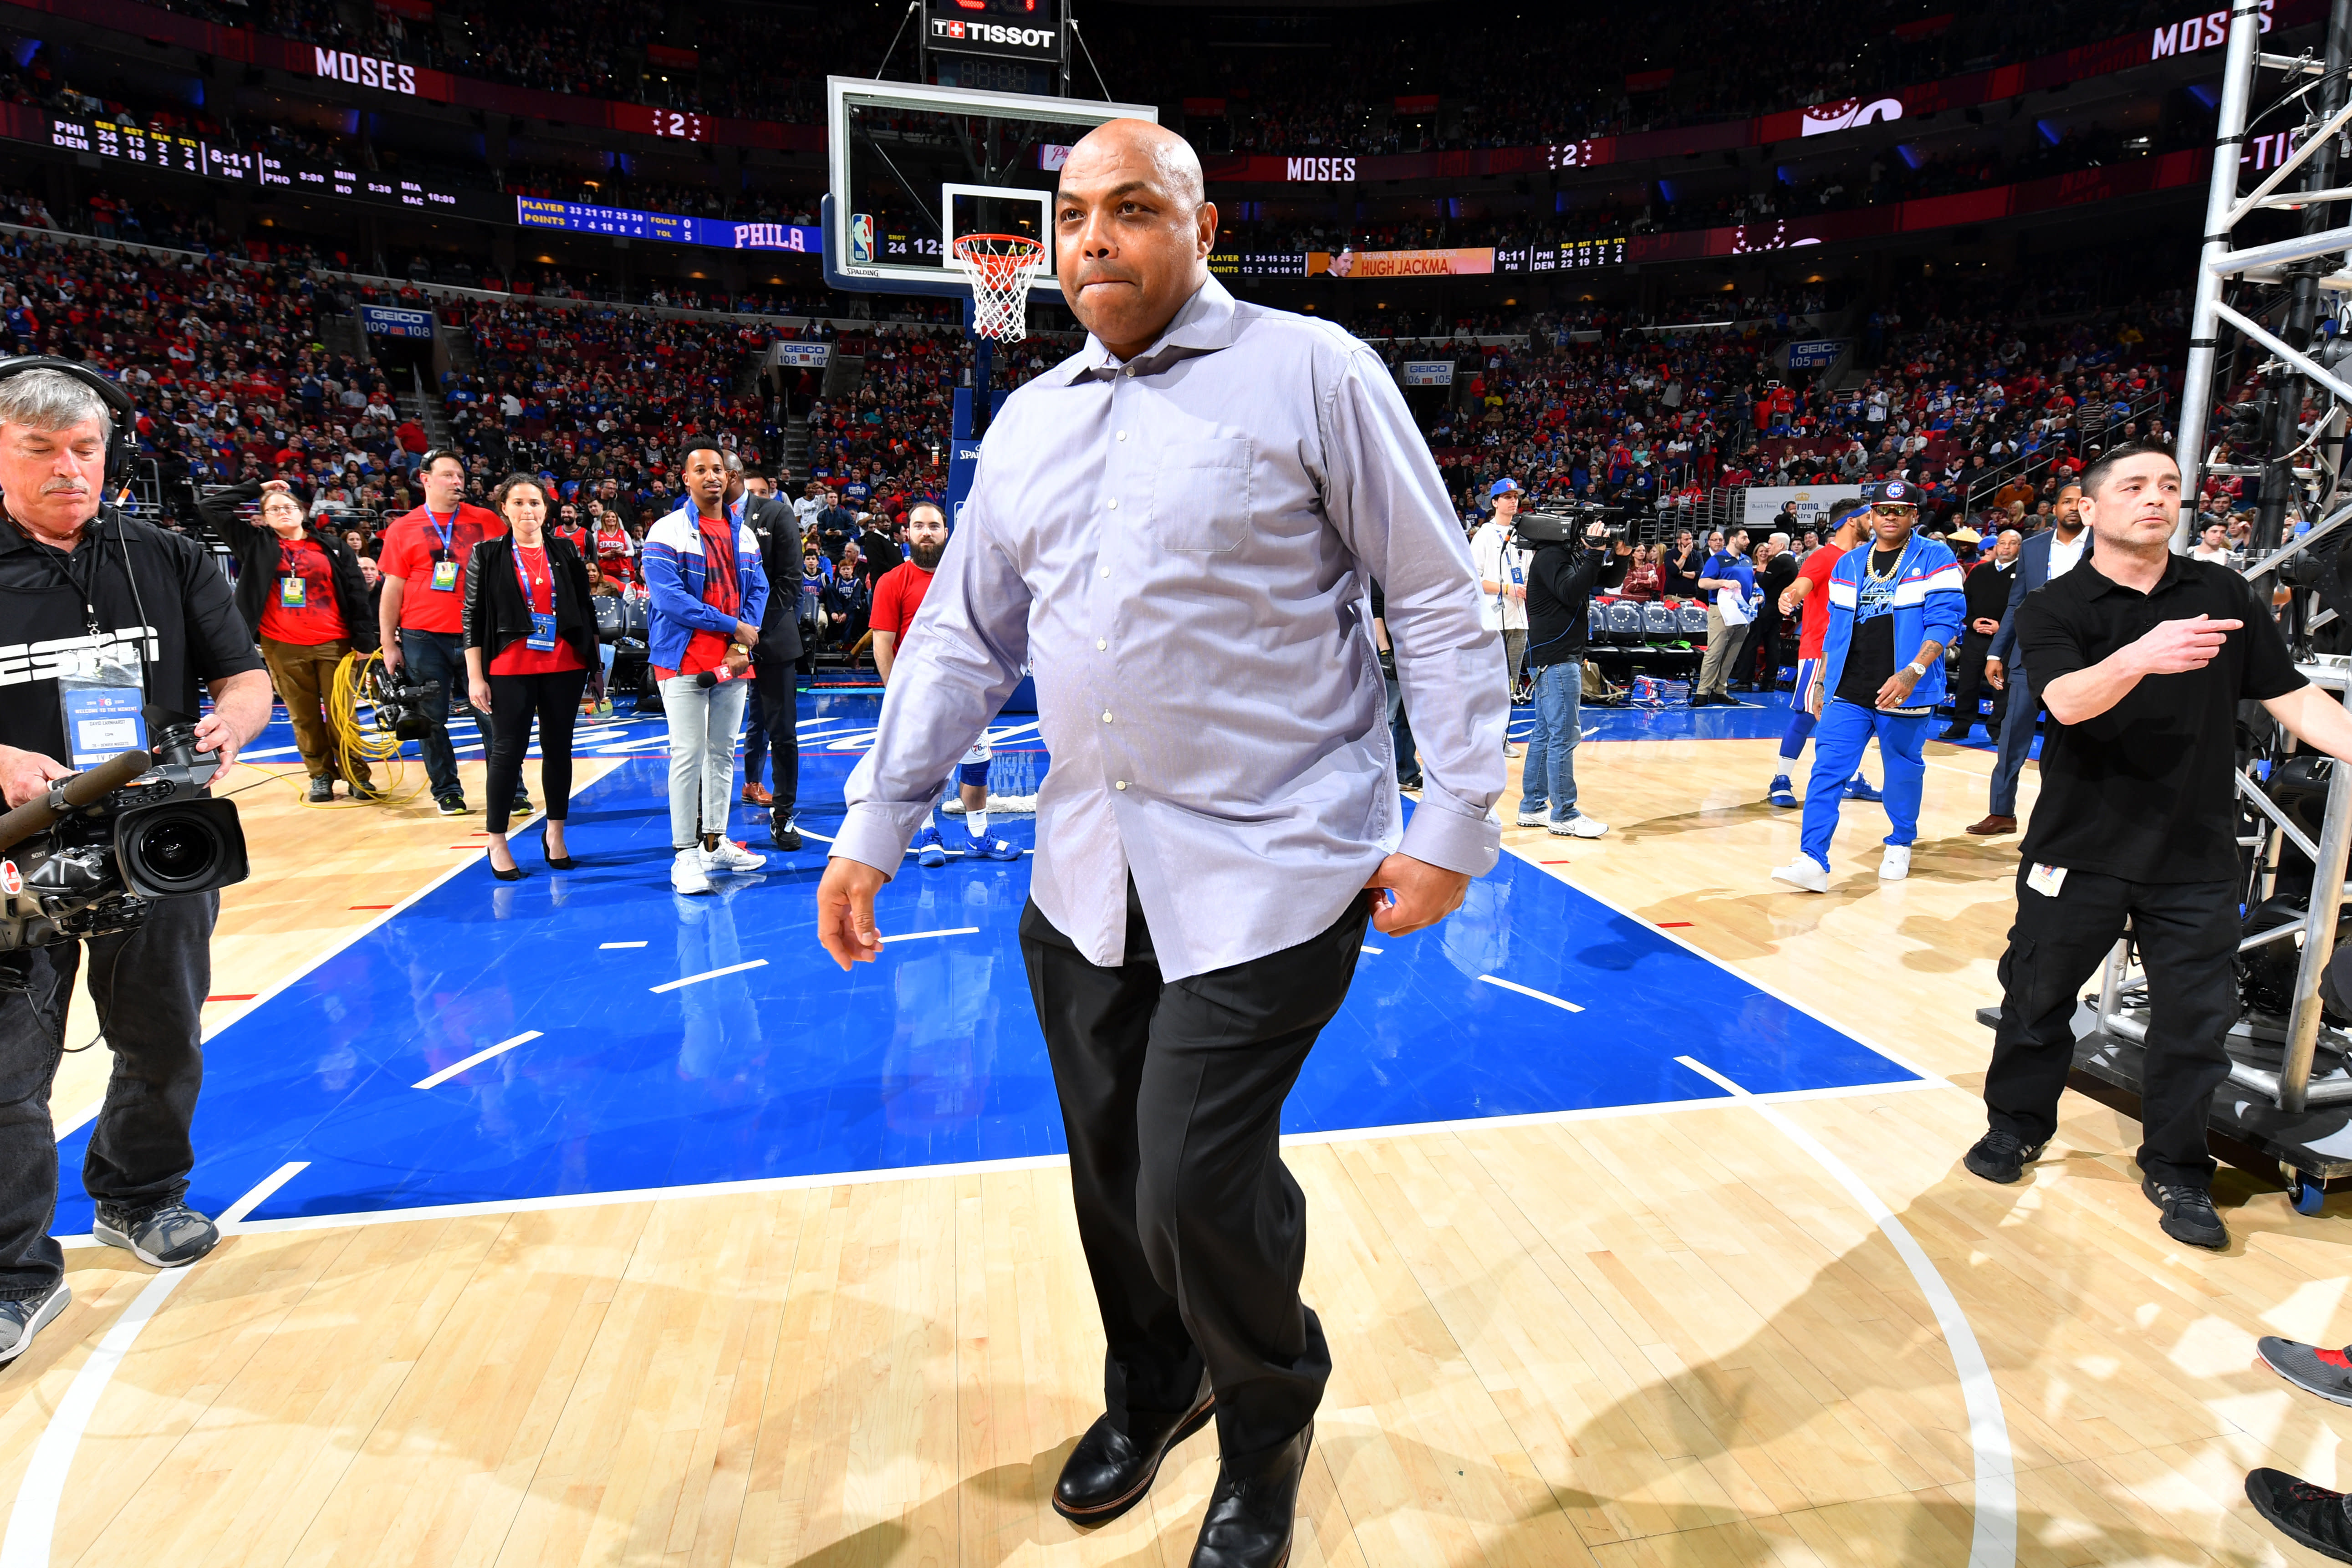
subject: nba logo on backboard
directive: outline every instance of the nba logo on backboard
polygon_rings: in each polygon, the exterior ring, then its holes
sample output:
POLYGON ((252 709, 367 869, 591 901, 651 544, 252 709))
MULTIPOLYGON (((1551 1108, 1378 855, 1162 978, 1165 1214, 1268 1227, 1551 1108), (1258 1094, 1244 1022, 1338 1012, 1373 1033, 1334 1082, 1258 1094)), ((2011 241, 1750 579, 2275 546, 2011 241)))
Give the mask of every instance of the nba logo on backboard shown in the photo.
POLYGON ((872 264, 875 258, 873 220, 871 214, 861 214, 851 215, 848 236, 849 243, 849 258, 852 264, 872 264))

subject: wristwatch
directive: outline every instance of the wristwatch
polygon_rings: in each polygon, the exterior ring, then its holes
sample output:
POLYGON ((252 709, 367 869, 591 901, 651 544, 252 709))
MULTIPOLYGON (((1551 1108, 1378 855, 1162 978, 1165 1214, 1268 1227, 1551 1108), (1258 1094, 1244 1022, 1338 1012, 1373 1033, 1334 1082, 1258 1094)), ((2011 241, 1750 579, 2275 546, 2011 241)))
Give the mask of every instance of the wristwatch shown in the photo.
POLYGON ((1922 679, 1927 671, 1926 668, 1915 659, 1906 667, 1916 679, 1922 679))

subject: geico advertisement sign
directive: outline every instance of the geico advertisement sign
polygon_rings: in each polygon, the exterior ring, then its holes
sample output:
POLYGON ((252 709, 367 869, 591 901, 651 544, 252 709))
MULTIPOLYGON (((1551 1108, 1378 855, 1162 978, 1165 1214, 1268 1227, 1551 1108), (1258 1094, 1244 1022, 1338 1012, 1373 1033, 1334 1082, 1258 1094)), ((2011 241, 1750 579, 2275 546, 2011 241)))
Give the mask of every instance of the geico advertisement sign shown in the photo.
POLYGON ((1495 272, 1495 249, 1491 247, 1423 250, 1309 252, 1307 259, 1308 276, 1326 274, 1340 279, 1379 279, 1416 276, 1484 275, 1495 272))

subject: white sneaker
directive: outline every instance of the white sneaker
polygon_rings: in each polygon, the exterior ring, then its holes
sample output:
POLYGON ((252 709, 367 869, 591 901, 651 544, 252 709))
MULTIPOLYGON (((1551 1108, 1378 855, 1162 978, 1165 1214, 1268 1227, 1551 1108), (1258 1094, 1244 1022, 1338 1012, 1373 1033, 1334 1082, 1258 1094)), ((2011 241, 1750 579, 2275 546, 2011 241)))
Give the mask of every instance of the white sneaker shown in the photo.
POLYGON ((674 892, 681 894, 709 894, 714 889, 704 869, 702 853, 698 847, 691 847, 677 852, 674 859, 671 880, 674 892))
POLYGON ((1580 815, 1564 822, 1550 822, 1547 824, 1550 835, 1585 839, 1597 839, 1608 832, 1608 825, 1588 816, 1580 815))
POLYGON ((1522 810, 1516 816, 1516 826, 1522 828, 1542 827, 1549 825, 1549 812, 1541 810, 1531 813, 1522 810))
POLYGON ((1770 874, 1773 879, 1790 883, 1803 890, 1818 893, 1827 892, 1830 873, 1827 868, 1809 856, 1801 854, 1788 866, 1773 868, 1770 874))
POLYGON ((1507 741, 1504 749, 1504 753, 1507 759, 1517 759, 1522 757, 1524 753, 1524 748, 1511 743, 1507 741))
POLYGON ((764 865, 765 857, 751 853, 740 845, 730 839, 722 837, 717 848, 700 852, 703 870, 747 871, 764 865))
POLYGON ((1893 881, 1906 879, 1910 868, 1912 850, 1910 846, 1887 845, 1877 875, 1882 881, 1893 881))

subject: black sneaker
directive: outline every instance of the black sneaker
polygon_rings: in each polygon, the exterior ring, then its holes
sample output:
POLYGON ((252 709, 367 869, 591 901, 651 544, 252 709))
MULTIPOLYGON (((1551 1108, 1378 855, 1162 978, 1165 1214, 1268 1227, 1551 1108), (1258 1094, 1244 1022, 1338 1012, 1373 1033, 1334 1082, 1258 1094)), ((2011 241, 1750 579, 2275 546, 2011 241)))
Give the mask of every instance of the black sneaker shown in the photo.
POLYGON ((2163 1183, 2151 1176, 2143 1178, 2143 1194, 2162 1211, 2160 1226, 2166 1235, 2181 1243, 2214 1250, 2224 1250, 2230 1242, 2227 1228, 2214 1206, 2209 1191, 2181 1184, 2163 1183))
POLYGON ((2258 1357, 2289 1383, 2305 1391, 2340 1405, 2352 1405, 2352 1354, 2346 1349, 2316 1346, 2267 1335, 2257 1342, 2258 1357))
POLYGON ((437 813, 445 817, 467 814, 468 808, 462 795, 455 792, 435 796, 437 813))
POLYGON ((2247 1499, 2258 1513, 2288 1538, 2334 1561, 2352 1563, 2352 1510, 2347 1510, 2347 1497, 2275 1469, 2257 1468, 2247 1475, 2245 1485, 2247 1499))
POLYGON ((518 791, 510 805, 510 816, 520 817, 529 816, 533 808, 530 801, 527 795, 518 791))
POLYGON ((331 803, 333 799, 333 780, 327 776, 317 776, 310 780, 307 799, 308 803, 316 804, 331 803))
POLYGON ((803 848, 803 842, 795 820, 787 816, 772 815, 771 825, 772 840, 776 849, 787 851, 796 851, 803 848))
POLYGON ((62 1277, 44 1294, 26 1300, 0 1301, 0 1365, 14 1360, 26 1350, 38 1331, 56 1319, 71 1301, 71 1292, 62 1277))
POLYGON ((346 787, 349 797, 355 800, 374 802, 385 799, 385 792, 370 779, 347 781, 346 787))
POLYGON ((131 1214, 103 1203, 97 1207, 92 1227, 93 1237, 101 1243, 132 1251, 143 1263, 164 1268, 185 1267, 208 1254, 219 1242, 218 1229, 209 1218, 176 1201, 143 1213, 131 1214))
POLYGON ((2014 1184, 2021 1178, 2024 1166, 2039 1159, 2047 1144, 2027 1145, 2009 1131, 1996 1130, 1988 1131, 1964 1156, 1964 1164, 1969 1172, 1986 1180, 2003 1184, 2014 1184))

